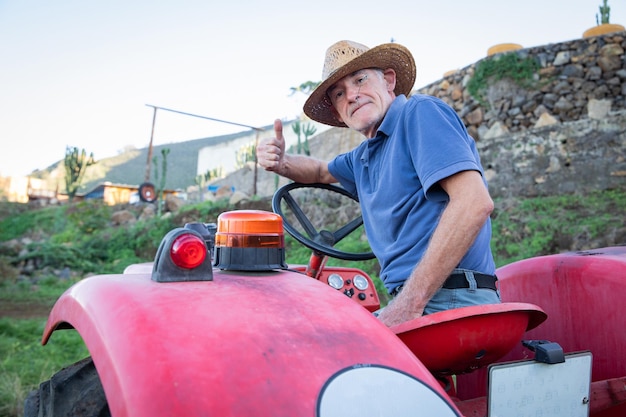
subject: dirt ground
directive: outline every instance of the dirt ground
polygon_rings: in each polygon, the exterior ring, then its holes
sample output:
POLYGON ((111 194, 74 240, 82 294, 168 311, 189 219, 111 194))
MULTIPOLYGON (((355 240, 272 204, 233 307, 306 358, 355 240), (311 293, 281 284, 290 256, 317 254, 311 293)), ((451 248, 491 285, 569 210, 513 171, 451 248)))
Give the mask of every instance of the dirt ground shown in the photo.
POLYGON ((50 312, 52 305, 32 302, 23 302, 2 300, 0 303, 0 318, 27 319, 35 319, 40 318, 45 319, 50 312))

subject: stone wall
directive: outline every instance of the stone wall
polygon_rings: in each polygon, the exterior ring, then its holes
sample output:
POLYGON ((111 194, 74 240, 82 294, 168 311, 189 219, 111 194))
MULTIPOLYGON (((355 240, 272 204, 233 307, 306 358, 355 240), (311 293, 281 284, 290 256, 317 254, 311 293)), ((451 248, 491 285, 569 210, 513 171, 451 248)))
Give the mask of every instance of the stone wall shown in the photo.
POLYGON ((589 117, 601 118, 609 112, 626 109, 626 57, 624 53, 626 46, 626 32, 618 32, 613 34, 572 40, 565 42, 527 48, 508 52, 518 54, 521 58, 534 57, 540 66, 533 83, 537 88, 525 89, 507 81, 496 82, 487 90, 488 104, 483 105, 468 93, 466 86, 480 62, 487 59, 498 59, 502 54, 493 55, 446 76, 442 80, 421 88, 416 92, 439 97, 453 107, 461 117, 470 133, 476 140, 480 140, 555 123, 585 119, 589 117))
POLYGON ((602 119, 585 119, 529 129, 525 131, 484 140, 478 141, 477 145, 489 184, 490 193, 493 197, 538 196, 558 195, 577 193, 586 194, 593 191, 612 189, 626 189, 626 110, 610 114, 602 119))
MULTIPOLYGON (((477 145, 489 184, 490 194, 495 197, 527 196, 525 197, 579 193, 588 193, 592 191, 610 189, 626 189, 626 109, 608 115, 601 119, 587 118, 528 129, 477 141, 477 145)), ((363 140, 363 136, 346 128, 333 128, 311 139, 311 154, 326 161, 338 153, 349 151, 363 140)), ((231 187, 248 195, 253 195, 254 166, 250 165, 216 182, 216 184, 231 187)), ((259 167, 257 171, 257 196, 271 196, 278 187, 286 184, 287 180, 265 171, 259 167)))

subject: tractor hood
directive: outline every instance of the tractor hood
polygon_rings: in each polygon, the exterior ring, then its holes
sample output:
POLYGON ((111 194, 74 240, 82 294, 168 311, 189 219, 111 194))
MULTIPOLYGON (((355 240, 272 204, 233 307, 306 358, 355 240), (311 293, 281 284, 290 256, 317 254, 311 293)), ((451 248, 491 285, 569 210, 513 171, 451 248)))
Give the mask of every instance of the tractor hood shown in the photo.
POLYGON ((440 385, 395 334, 364 308, 329 286, 295 271, 237 272, 213 269, 211 281, 156 282, 141 267, 136 273, 96 276, 84 279, 63 294, 53 308, 45 328, 42 343, 46 345, 55 329, 74 328, 80 333, 92 357, 103 385, 112 415, 116 417, 227 415, 247 416, 344 415, 400 415, 405 410, 420 410, 426 415, 451 416, 460 415, 440 385))

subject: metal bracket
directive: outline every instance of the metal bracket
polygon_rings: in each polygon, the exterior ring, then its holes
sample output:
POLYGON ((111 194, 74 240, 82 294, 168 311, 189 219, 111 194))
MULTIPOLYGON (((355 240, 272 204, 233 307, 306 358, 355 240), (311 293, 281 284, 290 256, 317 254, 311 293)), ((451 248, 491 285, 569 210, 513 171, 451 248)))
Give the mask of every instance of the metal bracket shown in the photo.
POLYGON ((522 341, 523 346, 528 348, 535 353, 535 361, 550 364, 565 363, 565 356, 562 347, 557 343, 546 340, 528 340, 526 341, 522 341))

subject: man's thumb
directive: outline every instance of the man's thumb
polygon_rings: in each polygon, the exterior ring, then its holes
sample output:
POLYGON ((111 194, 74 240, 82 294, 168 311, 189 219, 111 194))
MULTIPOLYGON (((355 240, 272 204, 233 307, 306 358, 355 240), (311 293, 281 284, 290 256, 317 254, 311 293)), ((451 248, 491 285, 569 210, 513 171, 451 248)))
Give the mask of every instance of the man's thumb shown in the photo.
POLYGON ((276 138, 280 140, 284 140, 283 135, 283 129, 282 122, 280 119, 276 119, 274 122, 274 129, 276 138))

